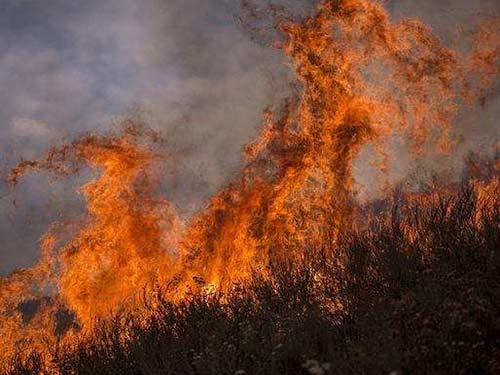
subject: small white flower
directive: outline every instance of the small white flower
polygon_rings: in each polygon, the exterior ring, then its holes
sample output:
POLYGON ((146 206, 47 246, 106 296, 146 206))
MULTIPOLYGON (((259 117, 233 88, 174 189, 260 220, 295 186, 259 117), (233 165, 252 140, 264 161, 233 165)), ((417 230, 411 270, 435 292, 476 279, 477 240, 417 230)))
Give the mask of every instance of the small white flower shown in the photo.
POLYGON ((246 371, 244 370, 239 370, 235 372, 235 375, 246 375, 246 371))

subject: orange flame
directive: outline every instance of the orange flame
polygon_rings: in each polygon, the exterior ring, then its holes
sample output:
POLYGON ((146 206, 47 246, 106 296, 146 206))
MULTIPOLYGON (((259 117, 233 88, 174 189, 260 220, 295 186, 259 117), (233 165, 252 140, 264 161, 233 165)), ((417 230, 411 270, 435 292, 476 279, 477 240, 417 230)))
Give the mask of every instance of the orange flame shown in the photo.
MULTIPOLYGON (((258 140, 246 148, 248 161, 240 179, 213 198, 208 208, 200 213, 190 225, 182 242, 183 272, 186 281, 197 274, 210 284, 225 284, 248 277, 252 269, 261 269, 270 261, 285 260, 310 249, 326 246, 352 217, 353 185, 353 163, 363 145, 373 142, 383 154, 385 141, 395 136, 410 137, 417 152, 423 153, 426 141, 433 140, 444 148, 447 133, 457 113, 460 102, 474 95, 466 78, 470 68, 466 60, 459 59, 457 52, 445 48, 426 25, 417 20, 406 20, 392 25, 386 11, 379 4, 364 0, 323 1, 315 15, 298 23, 282 20, 278 26, 287 36, 286 42, 280 46, 291 60, 293 68, 304 89, 298 100, 288 102, 282 116, 276 120, 270 110, 265 113, 265 126, 258 140)), ((490 75, 499 57, 497 44, 494 56, 489 33, 482 51, 488 51, 488 58, 476 66, 475 72, 480 76, 490 75)))
POLYGON ((43 240, 41 262, 34 268, 14 274, 8 280, 2 280, 1 312, 8 317, 14 311, 7 323, 0 325, 6 344, 14 344, 26 337, 20 312, 16 310, 20 304, 31 299, 42 298, 43 294, 42 286, 50 282, 53 290, 45 291, 49 296, 55 294, 53 307, 40 306, 34 320, 27 325, 30 339, 45 336, 40 330, 52 328, 51 336, 55 338, 53 314, 55 309, 63 306, 73 312, 84 327, 89 327, 93 319, 105 317, 118 309, 126 308, 134 294, 146 287, 165 280, 166 275, 173 273, 176 237, 180 234, 181 224, 173 208, 167 201, 153 198, 153 179, 148 173, 155 155, 135 143, 133 134, 129 133, 121 136, 96 137, 92 135, 83 137, 69 145, 52 149, 44 160, 21 164, 11 172, 10 180, 15 183, 19 177, 30 170, 45 170, 65 175, 78 170, 83 162, 102 171, 99 179, 90 182, 82 187, 81 192, 86 199, 88 214, 82 229, 67 243, 55 252, 54 247, 57 241, 54 232, 43 240), (39 289, 37 293, 28 293, 35 286, 39 289))
POLYGON ((437 146, 446 149, 452 146, 447 135, 461 104, 484 93, 498 75, 500 24, 496 20, 483 24, 475 37, 472 54, 465 56, 443 46, 429 27, 414 18, 392 23, 382 5, 368 0, 324 0, 314 15, 299 22, 280 19, 277 27, 286 37, 285 42, 277 46, 285 52, 303 88, 300 97, 289 99, 280 116, 266 110, 263 129, 257 140, 245 148, 247 160, 240 177, 225 188, 183 229, 184 225, 169 202, 155 197, 155 180, 158 176, 153 166, 156 156, 140 138, 140 133, 130 128, 121 135, 85 136, 70 144, 52 149, 44 160, 21 162, 8 178, 14 185, 22 175, 32 170, 43 170, 62 175, 74 174, 85 164, 100 171, 100 177, 80 189, 87 202, 88 212, 83 226, 66 244, 58 245, 61 240, 53 231, 44 238, 40 264, 0 280, 0 342, 10 356, 24 341, 37 346, 47 345, 40 337, 56 342, 56 312, 63 307, 75 314, 78 324, 84 328, 91 328, 93 319, 105 317, 115 311, 136 306, 134 296, 158 282, 172 285, 172 298, 181 298, 194 279, 217 288, 225 288, 236 282, 246 282, 253 272, 264 272, 271 262, 290 261, 313 249, 328 247, 355 217, 353 164, 362 146, 372 143, 387 160, 386 143, 393 137, 410 138, 416 152, 423 153, 437 146), (36 313, 26 319, 21 304, 32 300, 41 301, 36 313))

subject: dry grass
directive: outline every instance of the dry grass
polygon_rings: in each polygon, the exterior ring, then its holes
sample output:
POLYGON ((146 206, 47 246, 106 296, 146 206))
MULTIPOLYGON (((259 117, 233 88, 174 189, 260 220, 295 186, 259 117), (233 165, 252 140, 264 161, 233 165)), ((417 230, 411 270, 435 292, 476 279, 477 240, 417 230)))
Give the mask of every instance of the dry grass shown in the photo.
POLYGON ((173 305, 159 295, 146 300, 151 316, 148 325, 139 324, 135 315, 122 315, 96 329, 92 337, 71 347, 52 348, 54 359, 47 370, 39 354, 31 353, 26 360, 14 359, 11 374, 50 374, 54 371, 66 375, 132 374, 137 375, 170 374, 376 374, 384 373, 419 374, 500 374, 500 201, 498 192, 481 206, 472 188, 465 188, 453 196, 443 197, 431 205, 404 203, 394 207, 365 230, 348 233, 339 244, 317 252, 315 256, 293 265, 272 265, 270 279, 256 278, 252 286, 233 290, 226 294, 195 295, 178 305, 173 305), (345 269, 339 268, 339 259, 344 261, 345 269))

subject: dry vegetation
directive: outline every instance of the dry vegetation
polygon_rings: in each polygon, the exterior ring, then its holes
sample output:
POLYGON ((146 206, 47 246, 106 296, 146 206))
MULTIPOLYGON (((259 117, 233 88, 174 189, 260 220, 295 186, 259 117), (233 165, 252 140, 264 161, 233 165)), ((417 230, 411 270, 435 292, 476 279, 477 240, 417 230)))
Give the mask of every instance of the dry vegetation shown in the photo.
POLYGON ((270 267, 270 278, 256 277, 251 287, 240 288, 236 286, 228 293, 197 293, 177 304, 173 304, 159 294, 144 301, 150 312, 146 324, 131 314, 117 315, 112 321, 98 325, 89 339, 82 339, 68 347, 53 347, 53 360, 46 369, 42 354, 24 352, 12 362, 10 374, 50 374, 55 371, 61 374, 97 375, 102 374, 341 374, 372 373, 431 374, 435 373, 492 374, 500 372, 500 204, 498 186, 486 197, 480 198, 473 187, 465 184, 458 193, 433 199, 431 204, 401 202, 363 231, 353 231, 339 242, 294 265, 281 263, 270 267))

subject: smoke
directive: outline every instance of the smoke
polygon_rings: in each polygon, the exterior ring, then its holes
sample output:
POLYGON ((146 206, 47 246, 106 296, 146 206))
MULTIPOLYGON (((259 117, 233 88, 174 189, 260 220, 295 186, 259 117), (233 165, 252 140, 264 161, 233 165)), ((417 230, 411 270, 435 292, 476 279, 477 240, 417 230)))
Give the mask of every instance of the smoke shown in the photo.
MULTIPOLYGON (((438 174, 445 175, 449 178, 459 180, 464 164, 464 160, 468 152, 472 151, 492 155, 500 145, 500 139, 498 135, 498 120, 500 113, 500 87, 498 83, 490 89, 482 102, 478 104, 461 108, 450 134, 450 139, 454 145, 447 154, 440 153, 428 155, 424 158, 416 158, 404 140, 394 140, 390 148, 397 162, 392 164, 385 175, 381 175, 377 169, 371 163, 375 156, 374 150, 369 146, 365 147, 356 164, 356 179, 359 184, 360 198, 365 199, 376 198, 381 194, 381 189, 385 183, 393 184, 407 180, 409 176, 419 179, 424 169, 427 175, 438 174), (375 187, 375 181, 379 182, 379 186, 375 187)), ((480 20, 485 18, 500 16, 500 2, 493 0, 478 1, 454 0, 445 0, 437 2, 430 0, 387 0, 386 7, 395 21, 408 17, 419 19, 432 27, 433 31, 443 42, 447 46, 461 50, 468 48, 468 33, 474 30, 480 20)))
MULTIPOLYGON (((50 2, 5 0, 0 11, 0 43, 3 53, 0 58, 1 110, 0 117, 0 164, 6 170, 21 158, 34 158, 51 144, 85 131, 105 131, 109 126, 109 119, 124 113, 136 103, 149 111, 153 125, 164 132, 174 158, 167 166, 171 173, 166 175, 169 198, 181 207, 199 207, 239 169, 242 146, 255 136, 260 125, 262 109, 270 103, 276 103, 286 95, 293 80, 281 52, 268 48, 250 35, 238 21, 236 1, 208 0, 121 0, 76 2, 56 0, 50 2)), ((75 215, 80 209, 79 198, 71 193, 77 182, 65 186, 42 176, 27 178, 14 192, 3 185, 0 189, 0 235, 3 241, 0 251, 0 274, 35 263, 38 248, 37 239, 60 214, 75 215)), ((394 17, 421 17, 448 43, 461 42, 456 26, 467 26, 477 13, 500 14, 500 5, 496 0, 468 1, 394 0, 387 3, 394 17)), ((499 96, 493 93, 485 104, 463 114, 455 137, 462 140, 458 152, 447 157, 446 164, 455 165, 466 150, 490 145, 496 138, 500 108, 499 96)), ((376 172, 366 167, 373 153, 367 148, 358 164, 356 178, 367 187, 376 172)), ((400 179, 415 162, 402 151, 390 178, 400 179)), ((275 3, 290 6, 298 14, 315 2, 302 0, 284 0, 275 3)))
MULTIPOLYGON (((287 91, 276 84, 287 80, 270 78, 286 73, 279 53, 256 44, 248 39, 233 21, 234 11, 219 1, 140 1, 89 1, 83 7, 67 1, 57 1, 46 4, 34 1, 6 1, 1 13, 3 28, 0 41, 4 53, 0 61, 0 85, 9 88, 0 94, 2 106, 0 136, 2 167, 6 170, 21 158, 34 158, 51 144, 74 137, 75 133, 106 130, 110 119, 137 103, 152 112, 152 124, 166 133, 177 160, 171 166, 177 177, 169 182, 169 195, 183 204, 198 205, 238 169, 242 145, 254 135, 260 123, 262 109, 270 100, 273 93, 287 91)), ((47 223, 72 207, 77 197, 70 194, 71 186, 59 186, 56 181, 49 188, 43 176, 27 179, 14 193, 2 185, 0 195, 0 235, 4 240, 0 254, 0 274, 35 262, 38 247, 36 239, 47 229, 47 223)))

